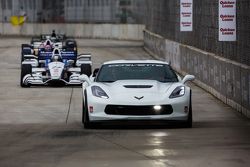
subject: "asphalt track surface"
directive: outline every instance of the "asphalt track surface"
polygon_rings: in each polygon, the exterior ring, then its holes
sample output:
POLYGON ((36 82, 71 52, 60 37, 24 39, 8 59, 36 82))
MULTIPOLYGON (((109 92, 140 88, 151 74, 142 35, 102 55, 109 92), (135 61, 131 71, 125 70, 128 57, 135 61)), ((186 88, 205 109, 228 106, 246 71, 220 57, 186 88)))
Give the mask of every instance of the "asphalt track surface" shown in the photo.
MULTIPOLYGON (((0 45, 0 165, 2 167, 56 167, 84 167, 159 167, 246 167, 250 165, 250 121, 206 92, 195 85, 191 84, 193 91, 193 109, 194 127, 190 129, 179 127, 178 124, 160 126, 148 124, 136 125, 116 125, 100 127, 92 129, 84 129, 81 123, 81 106, 82 96, 80 87, 41 87, 22 88, 19 86, 20 74, 20 49, 21 43, 29 42, 29 39, 13 38, 0 38, 0 45)), ((118 59, 153 59, 142 48, 143 43, 139 42, 104 40, 82 40, 78 40, 79 48, 79 53, 91 53, 94 68, 99 66, 103 61, 118 59)))

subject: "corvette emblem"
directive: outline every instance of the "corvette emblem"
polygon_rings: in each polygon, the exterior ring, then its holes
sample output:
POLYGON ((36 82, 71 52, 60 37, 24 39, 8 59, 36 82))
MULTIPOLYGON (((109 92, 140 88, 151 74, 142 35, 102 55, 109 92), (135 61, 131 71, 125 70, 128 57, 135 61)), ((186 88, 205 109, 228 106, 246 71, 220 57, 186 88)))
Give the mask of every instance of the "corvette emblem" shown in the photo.
POLYGON ((145 97, 143 96, 139 97, 135 96, 133 97, 137 99, 138 100, 140 100, 145 97))

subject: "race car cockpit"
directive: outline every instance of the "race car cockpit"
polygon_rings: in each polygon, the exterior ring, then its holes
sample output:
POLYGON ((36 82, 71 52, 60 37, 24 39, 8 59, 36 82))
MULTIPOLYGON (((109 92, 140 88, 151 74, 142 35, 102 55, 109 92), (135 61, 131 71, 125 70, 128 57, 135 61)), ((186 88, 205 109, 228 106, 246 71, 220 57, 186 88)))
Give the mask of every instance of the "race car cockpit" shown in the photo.
POLYGON ((55 48, 52 54, 51 59, 52 62, 63 62, 62 55, 61 56, 61 51, 57 48, 55 48))

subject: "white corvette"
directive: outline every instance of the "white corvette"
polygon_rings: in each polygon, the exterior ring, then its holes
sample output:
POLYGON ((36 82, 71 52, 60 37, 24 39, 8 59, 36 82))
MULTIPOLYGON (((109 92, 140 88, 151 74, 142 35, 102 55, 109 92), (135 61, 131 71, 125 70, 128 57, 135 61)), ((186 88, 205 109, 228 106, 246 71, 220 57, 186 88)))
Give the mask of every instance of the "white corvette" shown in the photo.
POLYGON ((90 78, 83 74, 78 78, 82 81, 86 81, 83 84, 83 100, 82 121, 86 129, 87 128, 98 122, 102 122, 114 120, 116 121, 129 120, 150 120, 173 121, 180 121, 187 127, 192 127, 192 114, 191 91, 190 87, 186 86, 185 83, 194 79, 194 75, 187 75, 182 79, 174 72, 169 64, 165 62, 153 60, 118 60, 104 63, 100 69, 96 69, 90 78))

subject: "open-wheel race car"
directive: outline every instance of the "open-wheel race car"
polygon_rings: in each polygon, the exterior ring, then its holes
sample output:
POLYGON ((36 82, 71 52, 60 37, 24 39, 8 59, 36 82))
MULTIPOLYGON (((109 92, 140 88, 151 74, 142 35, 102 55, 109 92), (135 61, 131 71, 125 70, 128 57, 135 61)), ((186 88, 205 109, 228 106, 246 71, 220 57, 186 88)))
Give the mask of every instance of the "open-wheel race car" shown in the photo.
POLYGON ((59 48, 65 51, 71 51, 75 53, 77 56, 77 42, 73 39, 67 38, 65 34, 55 34, 54 30, 52 33, 53 34, 41 34, 41 35, 36 37, 32 37, 30 44, 22 44, 22 62, 23 60, 23 56, 29 54, 34 54, 35 56, 39 56, 40 53, 46 51, 53 51, 54 48, 59 48))
POLYGON ((91 55, 89 54, 84 54, 76 55, 74 51, 65 51, 57 47, 50 51, 41 51, 38 56, 31 54, 22 54, 21 71, 21 76, 20 83, 21 87, 28 87, 32 85, 80 85, 81 81, 79 79, 79 75, 84 74, 90 76, 91 74, 91 66, 92 68, 91 55))

